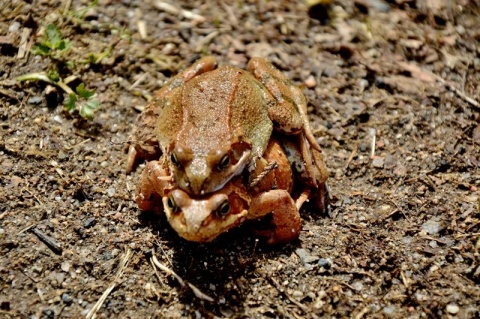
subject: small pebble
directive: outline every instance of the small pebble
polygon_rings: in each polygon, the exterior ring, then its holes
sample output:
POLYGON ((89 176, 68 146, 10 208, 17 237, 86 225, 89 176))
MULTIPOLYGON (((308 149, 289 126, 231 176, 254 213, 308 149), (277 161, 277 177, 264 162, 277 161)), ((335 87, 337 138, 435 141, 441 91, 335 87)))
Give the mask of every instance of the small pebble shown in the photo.
POLYGON ((316 85, 316 80, 314 76, 312 75, 311 75, 304 81, 306 82, 304 82, 307 88, 311 88, 310 89, 315 87, 316 85))
POLYGON ((443 229, 442 224, 441 222, 434 220, 430 220, 426 222, 421 226, 429 235, 434 235, 438 233, 443 229))
POLYGON ((292 295, 294 296, 292 297, 300 298, 304 295, 303 294, 301 291, 297 290, 295 290, 292 295))
POLYGON ((64 152, 60 150, 58 153, 57 157, 59 160, 63 160, 67 158, 67 156, 64 152))
POLYGON ((372 163, 373 167, 378 168, 383 168, 384 166, 384 158, 380 157, 374 157, 372 163))
POLYGON ((319 266, 324 268, 325 269, 330 269, 332 264, 332 262, 330 258, 321 258, 318 260, 318 264, 319 266))
POLYGON ((67 272, 71 271, 70 270, 71 264, 69 261, 66 261, 62 263, 61 266, 62 271, 67 272))
POLYGON ((115 195, 116 191, 117 190, 113 187, 111 187, 107 189, 107 193, 109 197, 111 197, 115 195))
POLYGON ((295 250, 295 253, 299 256, 301 260, 304 265, 315 261, 319 259, 319 257, 314 255, 311 255, 309 251, 306 249, 300 248, 295 250))
POLYGON ((447 312, 454 315, 458 313, 460 309, 459 308, 456 304, 448 304, 446 307, 447 312))
POLYGON ((388 306, 387 306, 383 308, 383 312, 388 315, 392 315, 395 314, 396 310, 396 307, 392 305, 388 306))
POLYGON ((35 272, 38 273, 42 273, 43 269, 43 267, 37 265, 33 265, 31 269, 35 272))
POLYGON ((53 310, 46 308, 45 307, 42 311, 40 319, 54 319, 55 317, 55 312, 53 310))
POLYGON ((35 96, 33 97, 32 97, 28 99, 28 103, 33 104, 41 104, 43 100, 44 99, 40 96, 35 96))
POLYGON ((19 30, 21 25, 18 21, 13 22, 9 27, 8 30, 10 32, 15 32, 19 30))
POLYGON ((68 294, 67 293, 63 293, 62 296, 62 301, 66 303, 64 304, 71 304, 73 302, 73 298, 68 294))
POLYGON ((62 119, 59 115, 55 115, 53 118, 54 121, 60 124, 64 122, 63 121, 62 119))
POLYGON ((89 228, 94 226, 96 223, 95 219, 93 218, 87 218, 89 219, 85 220, 84 224, 83 224, 85 228, 89 228))

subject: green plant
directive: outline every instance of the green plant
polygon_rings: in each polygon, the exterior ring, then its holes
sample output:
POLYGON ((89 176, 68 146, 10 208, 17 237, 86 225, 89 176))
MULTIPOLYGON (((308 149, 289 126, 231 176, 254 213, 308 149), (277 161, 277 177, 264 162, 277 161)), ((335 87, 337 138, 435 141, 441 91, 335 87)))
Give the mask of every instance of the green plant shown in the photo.
POLYGON ((69 113, 73 113, 76 110, 78 110, 80 115, 81 116, 87 119, 93 119, 94 112, 99 108, 99 102, 95 98, 95 92, 85 89, 85 85, 86 84, 82 83, 76 87, 76 94, 72 92, 69 95, 69 97, 65 103, 65 107, 69 113), (83 101, 78 102, 78 97, 83 98, 83 101))
POLYGON ((63 39, 62 35, 59 29, 53 24, 48 24, 45 29, 45 33, 39 42, 32 47, 32 53, 36 55, 48 56, 57 59, 61 57, 71 46, 71 42, 67 39, 63 39))
MULTIPOLYGON (((59 29, 53 24, 48 24, 45 29, 45 33, 42 37, 39 42, 34 45, 32 49, 33 54, 52 58, 55 67, 47 72, 41 72, 26 74, 15 78, 19 81, 42 81, 56 86, 63 90, 68 96, 64 104, 65 109, 71 114, 77 111, 80 116, 89 120, 93 119, 94 113, 100 106, 94 91, 87 90, 84 83, 79 84, 74 91, 64 82, 59 73, 59 65, 66 65, 70 69, 74 69, 75 65, 74 61, 66 60, 64 56, 66 52, 70 49, 71 43, 68 39, 64 39, 59 29)), ((97 61, 109 54, 109 51, 98 56, 91 54, 89 58, 92 61, 97 61)))

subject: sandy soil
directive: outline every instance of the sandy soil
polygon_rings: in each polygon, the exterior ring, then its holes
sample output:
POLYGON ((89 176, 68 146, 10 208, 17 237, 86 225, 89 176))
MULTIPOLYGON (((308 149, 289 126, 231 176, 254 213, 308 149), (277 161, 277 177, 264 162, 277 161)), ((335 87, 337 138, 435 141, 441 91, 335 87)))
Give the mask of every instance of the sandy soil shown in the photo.
POLYGON ((480 206, 478 189, 480 184, 480 54, 480 5, 478 1, 374 0, 334 1, 327 24, 310 18, 304 1, 206 1, 194 7, 191 1, 175 1, 168 7, 161 1, 102 1, 85 11, 90 1, 10 1, 0 4, 0 258, 0 318, 84 318, 108 288, 114 286, 97 313, 98 318, 478 318, 480 314, 480 206), (302 213, 303 227, 299 240, 281 247, 268 248, 241 227, 208 244, 186 243, 171 230, 166 220, 139 211, 132 197, 140 171, 125 175, 125 143, 137 115, 164 81, 206 53, 216 56, 221 63, 244 67, 251 56, 265 56, 301 87, 308 98, 311 124, 326 156, 332 199, 331 217, 308 210, 302 213), (92 122, 63 110, 63 89, 37 81, 18 82, 15 77, 29 73, 55 71, 73 88, 82 82, 96 92, 100 107, 92 122), (72 47, 55 58, 32 55, 31 46, 39 42, 49 22, 55 24, 72 47), (152 256, 199 290, 200 294, 151 264, 152 256), (121 266, 126 254, 129 262, 121 266))

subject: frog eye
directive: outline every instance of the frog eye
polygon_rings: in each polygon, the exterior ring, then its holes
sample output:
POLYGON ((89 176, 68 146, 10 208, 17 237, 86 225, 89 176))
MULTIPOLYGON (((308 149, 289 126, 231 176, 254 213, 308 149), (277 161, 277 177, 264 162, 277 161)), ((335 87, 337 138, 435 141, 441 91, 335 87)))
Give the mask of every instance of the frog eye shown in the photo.
POLYGON ((171 213, 175 213, 179 212, 179 208, 176 203, 174 199, 170 196, 167 200, 167 204, 168 208, 173 212, 171 213))
POLYGON ((181 166, 180 165, 180 163, 177 156, 175 152, 172 152, 170 156, 170 160, 173 165, 177 167, 181 166))
POLYGON ((217 218, 221 218, 225 216, 230 212, 230 208, 231 208, 228 200, 224 200, 217 209, 215 209, 214 213, 217 218))
POLYGON ((218 169, 222 170, 227 169, 230 163, 230 158, 228 154, 225 154, 220 160, 217 166, 218 166, 218 169))

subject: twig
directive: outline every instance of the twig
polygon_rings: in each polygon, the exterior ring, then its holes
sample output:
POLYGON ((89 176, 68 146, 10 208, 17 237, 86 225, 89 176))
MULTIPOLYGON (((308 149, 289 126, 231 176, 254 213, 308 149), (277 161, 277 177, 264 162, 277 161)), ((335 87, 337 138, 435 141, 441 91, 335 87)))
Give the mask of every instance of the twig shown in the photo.
POLYGON ((162 283, 162 281, 159 274, 158 273, 157 268, 156 268, 152 258, 149 259, 151 265, 152 265, 153 270, 154 268, 155 275, 156 275, 159 282, 160 283, 162 283))
POLYGON ((348 159, 347 158, 347 162, 345 168, 346 169, 347 169, 349 165, 357 153, 358 149, 358 143, 356 143, 353 150, 352 151, 348 159))
POLYGON ((105 291, 100 298, 90 310, 87 315, 85 319, 94 319, 98 311, 102 306, 108 296, 115 287, 123 273, 133 253, 131 249, 128 249, 125 253, 122 259, 119 264, 115 277, 113 281, 110 285, 105 291))
POLYGON ((17 234, 17 236, 29 230, 34 227, 36 227, 36 224, 31 224, 33 225, 30 225, 20 230, 17 234))
POLYGON ((138 77, 138 78, 129 88, 130 92, 132 90, 140 84, 145 79, 148 74, 147 73, 143 73, 143 74, 138 77))
POLYGON ((369 307, 365 307, 353 318, 355 319, 359 319, 363 318, 364 315, 369 311, 369 307))
POLYGON ((423 239, 428 239, 426 240, 434 241, 440 244, 444 245, 448 245, 448 243, 439 239, 429 236, 422 236, 423 239))
POLYGON ((345 286, 353 291, 356 291, 356 289, 352 287, 352 286, 340 279, 332 277, 322 277, 325 279, 337 282, 345 286))
POLYGON ((278 167, 276 161, 272 161, 267 165, 261 173, 250 182, 249 187, 252 188, 262 180, 269 172, 278 167))
POLYGON ((203 37, 200 41, 199 40, 195 49, 195 52, 201 52, 206 45, 207 45, 215 38, 219 35, 219 32, 216 30, 203 37))
POLYGON ((31 28, 24 28, 22 32, 19 48, 17 55, 17 59, 23 59, 26 55, 26 53, 30 50, 26 47, 28 47, 28 40, 30 37, 32 30, 31 28))
POLYGON ((403 271, 400 272, 400 273, 402 281, 406 289, 408 289, 409 285, 408 279, 405 275, 403 271))
POLYGON ((187 283, 187 284, 191 289, 194 294, 197 298, 211 302, 214 302, 214 299, 202 292, 202 291, 192 284, 188 282, 187 283))
POLYGON ((43 233, 43 232, 36 228, 32 228, 32 232, 45 244, 56 254, 61 255, 63 250, 62 249, 60 245, 51 237, 43 233))
POLYGON ((371 158, 373 159, 375 155, 376 137, 376 130, 375 128, 371 128, 369 131, 369 134, 371 138, 371 158))
POLYGON ((210 302, 214 302, 214 299, 204 293, 198 288, 192 284, 186 281, 185 281, 177 274, 172 270, 158 261, 158 260, 154 254, 152 254, 151 261, 157 267, 168 274, 173 276, 179 283, 182 287, 189 286, 192 291, 196 297, 202 300, 208 301, 210 302))
POLYGON ((153 253, 151 258, 156 267, 170 275, 171 275, 178 281, 181 286, 185 286, 185 283, 181 277, 172 270, 158 261, 158 260, 154 254, 153 253))
MULTIPOLYGON (((32 277, 28 274, 26 270, 23 270, 21 273, 31 280, 32 282, 36 283, 40 282, 38 280, 32 277)), ((42 300, 43 302, 43 298, 41 298, 42 300)))
POLYGON ((166 12, 173 15, 180 15, 185 18, 191 20, 193 20, 198 23, 203 22, 207 19, 206 18, 191 11, 180 9, 173 5, 162 1, 154 1, 153 5, 158 9, 166 12))
POLYGON ((476 232, 478 233, 462 234, 460 234, 455 236, 455 239, 461 238, 468 237, 480 236, 480 232, 476 232))
POLYGON ((138 20, 137 23, 137 28, 140 35, 141 39, 146 39, 148 37, 147 33, 147 29, 145 20, 138 20))
POLYGON ((155 240, 157 244, 157 245, 161 250, 163 254, 163 255, 167 260, 170 265, 170 266, 174 267, 173 266, 172 262, 170 258, 166 253, 162 246, 158 240, 155 240))
POLYGON ((438 82, 442 84, 448 89, 452 91, 456 94, 461 98, 477 108, 480 108, 480 104, 474 99, 468 96, 464 93, 448 82, 439 76, 433 73, 432 73, 435 78, 438 82))

